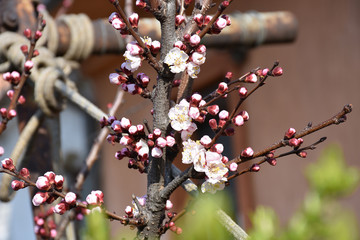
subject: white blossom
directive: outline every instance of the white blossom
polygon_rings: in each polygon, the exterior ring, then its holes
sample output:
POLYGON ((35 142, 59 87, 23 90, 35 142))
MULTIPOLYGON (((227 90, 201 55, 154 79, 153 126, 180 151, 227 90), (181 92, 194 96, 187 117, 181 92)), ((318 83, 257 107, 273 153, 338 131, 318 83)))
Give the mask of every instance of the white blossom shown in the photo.
POLYGON ((194 63, 193 62, 189 62, 187 65, 187 72, 191 78, 197 78, 197 76, 200 72, 200 67, 194 63))
POLYGON ((228 172, 228 169, 222 161, 222 155, 218 153, 209 151, 207 151, 206 154, 206 162, 205 173, 208 178, 210 179, 206 180, 214 184, 224 179, 224 175, 228 172))
POLYGON ((183 142, 182 162, 185 164, 189 164, 192 163, 197 164, 200 166, 199 169, 201 169, 201 167, 200 165, 205 165, 205 148, 201 145, 199 141, 194 141, 190 139, 187 139, 189 140, 183 142))
POLYGON ((225 186, 225 179, 214 184, 208 181, 205 181, 201 186, 201 190, 203 193, 208 192, 213 194, 217 192, 215 191, 223 190, 225 186))
POLYGON ((185 52, 176 47, 175 47, 169 51, 164 60, 164 63, 168 64, 172 73, 178 73, 183 72, 186 68, 187 64, 186 63, 189 57, 188 56, 185 52))
POLYGON ((141 65, 141 57, 139 55, 135 55, 135 56, 130 53, 130 51, 125 51, 124 56, 126 61, 125 62, 125 68, 132 72, 136 71, 141 65))
POLYGON ((196 64, 196 65, 200 65, 204 63, 206 59, 205 55, 207 54, 205 53, 194 52, 192 55, 192 62, 196 64))
POLYGON ((184 98, 181 102, 170 109, 168 115, 171 121, 171 125, 173 129, 177 131, 186 130, 191 126, 191 118, 188 114, 189 110, 189 104, 184 98))
POLYGON ((192 122, 188 129, 181 131, 181 138, 184 142, 185 141, 191 137, 194 131, 195 132, 197 130, 197 126, 196 124, 192 122))

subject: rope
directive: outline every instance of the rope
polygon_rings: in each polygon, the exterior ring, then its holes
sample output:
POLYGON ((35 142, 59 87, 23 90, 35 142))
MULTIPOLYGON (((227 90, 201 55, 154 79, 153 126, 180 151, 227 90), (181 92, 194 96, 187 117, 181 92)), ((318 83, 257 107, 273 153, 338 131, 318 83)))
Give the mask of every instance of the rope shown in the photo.
POLYGON ((67 25, 70 31, 71 37, 70 41, 69 48, 63 57, 67 59, 81 60, 86 59, 91 53, 93 49, 94 45, 94 30, 91 21, 87 15, 83 14, 71 14, 67 15, 63 15, 57 20, 67 25))
POLYGON ((237 13, 233 16, 239 20, 236 21, 240 23, 240 30, 242 33, 241 38, 241 42, 246 43, 251 43, 255 42, 254 45, 257 46, 261 45, 265 40, 267 35, 266 22, 266 20, 263 14, 256 11, 248 11, 250 12, 242 13, 237 13), (251 39, 255 39, 255 41, 253 40, 251 39))
POLYGON ((10 32, 4 32, 0 34, 0 55, 2 60, 3 60, 0 64, 0 72, 5 72, 10 71, 11 64, 15 65, 16 66, 22 66, 25 60, 25 58, 23 54, 20 49, 21 45, 26 44, 28 44, 28 40, 24 37, 16 33, 10 32))

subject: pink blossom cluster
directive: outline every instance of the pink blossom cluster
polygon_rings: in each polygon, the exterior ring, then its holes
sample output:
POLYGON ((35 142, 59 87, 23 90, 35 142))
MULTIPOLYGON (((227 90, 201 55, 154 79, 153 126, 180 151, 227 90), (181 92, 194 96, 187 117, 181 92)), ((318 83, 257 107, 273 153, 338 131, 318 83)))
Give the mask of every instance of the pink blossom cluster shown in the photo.
POLYGON ((15 71, 11 71, 13 72, 9 72, 3 73, 2 78, 6 81, 10 82, 11 84, 16 85, 19 83, 20 79, 21 76, 19 72, 15 71))
POLYGON ((35 234, 43 238, 43 239, 50 238, 56 238, 57 234, 57 230, 56 229, 57 227, 55 222, 51 216, 53 215, 53 208, 52 206, 49 210, 44 213, 40 213, 36 216, 34 218, 34 230, 35 234))
MULTIPOLYGON (((215 20, 215 21, 210 28, 208 33, 211 34, 219 34, 226 26, 230 26, 231 24, 231 20, 229 16, 227 15, 222 15, 222 16, 215 20)), ((202 29, 207 25, 209 24, 213 17, 209 15, 205 15, 205 16, 199 13, 199 14, 194 15, 193 19, 196 23, 199 28, 202 29)))
MULTIPOLYGON (((42 176, 39 176, 37 179, 36 184, 35 182, 37 188, 42 191, 49 191, 50 189, 54 189, 58 191, 61 191, 63 187, 64 179, 62 175, 56 175, 54 172, 51 171, 47 172, 42 176)), ((37 192, 34 196, 32 200, 33 205, 35 206, 39 206, 44 203, 51 203, 58 198, 58 196, 52 193, 48 192, 37 192)))

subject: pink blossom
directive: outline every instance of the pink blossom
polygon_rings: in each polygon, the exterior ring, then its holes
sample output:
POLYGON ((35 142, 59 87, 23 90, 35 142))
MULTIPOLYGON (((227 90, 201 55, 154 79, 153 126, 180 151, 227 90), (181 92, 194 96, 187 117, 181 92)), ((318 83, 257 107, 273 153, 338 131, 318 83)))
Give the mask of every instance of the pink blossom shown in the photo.
POLYGON ((112 84, 119 85, 121 83, 119 79, 120 75, 117 73, 111 73, 109 76, 110 83, 112 84))
POLYGON ((56 207, 53 208, 53 212, 61 215, 65 213, 67 209, 68 210, 69 209, 66 203, 60 203, 54 206, 56 207))
POLYGON ((298 139, 294 138, 293 138, 289 140, 289 145, 295 147, 299 146, 300 145, 300 141, 298 139))
POLYGON ((215 21, 214 26, 214 27, 220 30, 221 30, 227 26, 227 21, 223 18, 219 18, 215 21))
POLYGON ((294 128, 289 128, 285 133, 285 137, 290 139, 291 138, 295 135, 296 131, 294 128))
POLYGON ((161 136, 162 133, 160 129, 159 128, 155 128, 153 131, 154 138, 155 136, 156 138, 161 136))
POLYGON ((252 172, 258 172, 260 169, 260 165, 256 164, 253 164, 250 169, 252 172))
POLYGON ((223 144, 219 143, 218 143, 214 145, 213 144, 212 151, 214 151, 220 154, 223 152, 224 148, 223 144))
POLYGON ((173 147, 174 146, 176 142, 174 137, 170 136, 166 136, 166 145, 169 147, 173 147))
POLYGON ((245 97, 247 93, 247 89, 245 87, 241 87, 239 90, 239 93, 240 97, 245 97))
POLYGON ((126 206, 125 211, 126 214, 130 217, 134 216, 133 215, 133 208, 130 206, 126 206))
POLYGON ((196 107, 190 107, 189 114, 189 115, 192 119, 196 119, 200 116, 200 112, 198 108, 196 107))
POLYGON ((196 105, 198 105, 202 99, 202 96, 200 94, 196 93, 194 93, 191 97, 191 103, 192 103, 196 105))
POLYGON ((133 126, 130 126, 129 130, 128 128, 129 134, 134 135, 136 134, 138 130, 136 126, 132 125, 133 126))
POLYGON ((212 105, 207 107, 208 112, 212 115, 217 115, 219 111, 219 106, 217 105, 212 105))
POLYGON ((119 18, 114 18, 111 23, 113 27, 117 30, 125 29, 126 28, 126 24, 119 18))
POLYGON ((110 18, 108 18, 110 25, 115 18, 120 18, 120 17, 117 12, 112 12, 109 17, 110 18))
POLYGON ((137 42, 133 41, 133 42, 128 43, 126 46, 127 51, 129 51, 131 55, 136 56, 143 53, 143 49, 139 46, 137 42))
POLYGON ((244 157, 252 157, 254 153, 253 149, 250 147, 249 147, 245 149, 241 152, 241 156, 244 157))
POLYGON ((253 73, 249 74, 249 75, 245 77, 245 82, 254 83, 258 82, 257 81, 257 76, 253 73))
POLYGON ((122 145, 127 146, 133 142, 133 139, 130 137, 126 135, 125 135, 123 136, 122 136, 119 143, 122 145))
POLYGON ((282 68, 278 66, 279 67, 276 67, 273 69, 272 74, 275 76, 279 76, 283 75, 283 69, 282 68))
POLYGON ((249 115, 247 111, 244 110, 240 112, 239 115, 241 115, 243 117, 244 121, 248 121, 249 119, 249 115))
POLYGON ((171 123, 171 127, 175 130, 177 131, 186 130, 190 127, 191 123, 191 118, 188 113, 189 111, 189 106, 190 104, 184 99, 182 100, 181 100, 179 104, 177 104, 169 110, 168 116, 169 116, 171 123))
POLYGON ((123 117, 120 122, 120 124, 122 128, 128 130, 131 125, 131 121, 128 119, 124 117, 123 117))
POLYGON ((242 116, 240 115, 238 115, 233 118, 233 123, 237 126, 242 126, 244 124, 244 120, 242 116))
POLYGON ((161 148, 164 148, 166 146, 167 142, 165 138, 161 137, 160 137, 156 139, 156 145, 161 148))

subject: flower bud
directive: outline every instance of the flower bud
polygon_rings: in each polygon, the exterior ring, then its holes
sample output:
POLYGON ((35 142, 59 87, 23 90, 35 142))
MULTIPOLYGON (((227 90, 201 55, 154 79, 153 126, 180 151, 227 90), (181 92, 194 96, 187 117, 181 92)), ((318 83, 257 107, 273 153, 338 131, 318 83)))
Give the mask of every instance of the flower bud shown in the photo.
POLYGON ((161 130, 157 128, 156 127, 153 131, 153 134, 154 138, 157 138, 161 136, 161 130))
POLYGON ((198 46, 195 50, 196 52, 204 54, 205 52, 206 54, 206 46, 202 44, 198 46))
POLYGON ((10 119, 14 118, 14 116, 15 118, 17 114, 16 110, 12 109, 8 112, 8 116, 6 116, 10 119))
POLYGON ((51 187, 51 186, 47 177, 43 176, 39 176, 36 182, 36 186, 39 190, 43 190, 46 191, 50 189, 51 187))
POLYGON ((143 1, 145 0, 136 0, 136 6, 141 8, 145 8, 147 4, 145 4, 147 3, 143 1))
POLYGON ((116 18, 120 18, 119 14, 116 12, 112 12, 109 17, 108 20, 110 24, 111 24, 114 19, 116 18))
POLYGON ((227 25, 227 21, 223 18, 219 18, 215 21, 214 26, 215 28, 219 30, 220 30, 224 29, 227 25))
POLYGON ((129 21, 130 23, 133 28, 138 28, 139 16, 137 13, 134 13, 129 16, 129 21))
POLYGON ((20 95, 18 99, 18 103, 20 104, 24 104, 26 101, 25 97, 22 95, 20 95))
POLYGON ((19 173, 20 173, 21 176, 25 178, 29 178, 30 177, 30 173, 28 169, 26 168, 22 168, 19 173))
POLYGON ((123 135, 125 136, 122 136, 119 143, 122 145, 126 146, 130 145, 133 141, 133 139, 129 136, 123 135))
POLYGON ((121 129, 128 130, 131 125, 131 124, 130 120, 124 117, 123 117, 120 122, 120 126, 123 128, 121 129))
POLYGON ((214 145, 213 145, 211 149, 211 150, 220 154, 223 152, 224 148, 223 144, 219 143, 214 145))
POLYGON ((210 126, 212 130, 217 130, 217 128, 218 128, 216 119, 210 119, 209 122, 209 126, 210 126))
POLYGON ((204 135, 200 140, 200 142, 203 146, 207 148, 208 147, 209 147, 212 140, 208 135, 204 135))
POLYGON ((220 82, 222 83, 219 83, 217 90, 218 95, 219 94, 221 94, 225 93, 228 89, 228 85, 224 82, 220 82))
POLYGON ((54 172, 50 171, 46 172, 44 175, 48 180, 50 184, 53 184, 55 180, 55 176, 56 176, 54 172))
POLYGON ((112 23, 111 23, 113 27, 117 30, 125 29, 126 28, 126 24, 119 18, 114 18, 116 19, 113 19, 112 23))
POLYGON ((226 122, 226 120, 224 120, 220 119, 218 124, 218 128, 219 127, 221 128, 225 126, 226 122))
POLYGON ((202 24, 206 25, 212 20, 212 16, 208 15, 204 17, 204 23, 202 24))
POLYGON ((163 154, 163 153, 162 149, 157 147, 153 147, 151 152, 151 156, 155 158, 161 158, 163 154))
POLYGON ((242 116, 240 115, 238 115, 233 118, 233 123, 237 126, 242 126, 244 124, 244 120, 242 116))
POLYGON ((165 138, 161 137, 160 137, 156 139, 156 142, 155 142, 158 147, 162 148, 166 147, 167 142, 165 138))
POLYGON ((202 99, 202 96, 200 94, 196 93, 191 96, 191 100, 190 100, 192 104, 196 105, 197 107, 198 105, 202 99))
POLYGON ((16 191, 25 187, 25 183, 22 181, 17 180, 13 180, 11 183, 11 186, 14 191, 16 191))
POLYGON ((37 192, 34 196, 32 200, 33 205, 36 206, 40 206, 43 202, 44 204, 49 197, 49 194, 46 192, 37 192))
POLYGON ((241 98, 245 97, 247 94, 247 89, 245 87, 241 87, 239 90, 239 94, 241 98))
POLYGON ((193 18, 193 19, 199 27, 202 27, 204 23, 204 16, 201 14, 196 14, 193 18))
POLYGON ((54 213, 60 214, 61 215, 65 213, 69 208, 67 204, 62 202, 63 203, 60 203, 56 205, 55 204, 54 210, 53 208, 54 213))
POLYGON ((306 158, 307 156, 307 152, 303 151, 301 151, 298 155, 303 158, 306 158))
POLYGON ((244 157, 252 157, 254 153, 253 149, 250 147, 249 147, 245 149, 241 152, 241 156, 244 157))
POLYGON ((2 156, 5 152, 4 148, 1 146, 0 147, 0 156, 2 156))
POLYGON ((225 121, 229 119, 229 112, 225 110, 222 110, 221 112, 220 110, 219 117, 221 120, 225 120, 225 121))
POLYGON ((0 113, 3 118, 7 117, 7 109, 5 108, 1 108, 0 111, 0 113))
POLYGON ((189 115, 192 119, 196 119, 200 116, 200 112, 198 108, 196 107, 190 107, 189 111, 188 115, 189 113, 189 115))
POLYGON ((15 71, 12 71, 10 75, 11 75, 12 81, 15 85, 16 84, 20 81, 21 76, 19 72, 15 71))
POLYGON ((62 189, 63 185, 64 179, 62 175, 56 175, 55 178, 55 185, 56 189, 60 189, 58 190, 62 189))
POLYGON ((248 121, 249 119, 249 115, 247 111, 243 110, 244 111, 240 111, 239 115, 241 115, 243 117, 244 121, 248 121))
POLYGON ((207 111, 212 115, 217 115, 219 112, 219 106, 217 105, 212 105, 207 107, 207 111))
POLYGON ((291 138, 289 141, 289 145, 295 147, 299 146, 300 145, 300 141, 299 140, 295 138, 291 138))
POLYGON ((153 41, 152 41, 150 49, 152 53, 156 55, 157 54, 158 54, 161 48, 161 43, 159 41, 155 40, 153 41))
POLYGON ((20 49, 24 55, 27 55, 28 53, 28 46, 24 44, 24 45, 21 46, 20 49))
POLYGON ((191 46, 193 47, 199 45, 200 41, 201 41, 201 37, 200 39, 199 35, 195 34, 191 36, 189 40, 191 46))
POLYGON ((230 171, 234 171, 233 172, 237 170, 238 166, 238 164, 234 162, 230 164, 229 169, 230 171))
POLYGON ((285 138, 289 139, 293 137, 295 135, 296 131, 294 128, 289 128, 285 133, 285 138))
POLYGON ((35 32, 35 34, 34 39, 37 40, 42 36, 42 32, 38 30, 35 32))
POLYGON ((277 160, 274 158, 267 158, 266 160, 270 165, 275 166, 277 164, 277 160))
POLYGON ((15 170, 15 165, 14 167, 12 159, 8 158, 5 158, 5 159, 0 162, 2 162, 2 166, 3 168, 8 170, 13 171, 15 170))
POLYGON ((173 147, 174 146, 176 142, 174 137, 170 136, 166 136, 166 145, 169 147, 173 147))
POLYGON ((129 216, 127 217, 131 217, 129 218, 133 217, 133 208, 131 206, 127 206, 125 209, 125 213, 129 216))
POLYGON ((31 39, 31 30, 28 28, 26 28, 23 33, 26 38, 31 39))
POLYGON ((250 83, 256 83, 257 81, 257 76, 253 73, 250 74, 246 76, 244 81, 250 83))
POLYGON ((185 21, 185 17, 181 15, 176 15, 175 20, 175 26, 179 26, 185 21))
POLYGON ((34 64, 33 63, 31 60, 27 60, 24 64, 24 68, 26 72, 29 72, 32 68, 34 64))
POLYGON ((169 200, 166 201, 165 210, 169 210, 173 207, 173 203, 169 200))
POLYGON ((234 128, 229 128, 225 129, 225 130, 224 132, 226 136, 233 136, 235 132, 234 128))
POLYGON ((226 164, 229 160, 228 157, 224 156, 222 156, 222 160, 221 158, 222 163, 226 164))
POLYGON ((75 193, 71 192, 68 192, 65 196, 65 202, 70 205, 74 205, 76 202, 77 197, 75 193))
POLYGON ((258 172, 260 170, 260 166, 257 164, 253 164, 250 169, 252 172, 258 172))
POLYGON ((185 42, 189 42, 191 37, 191 35, 189 34, 185 34, 183 37, 183 38, 185 42))
POLYGON ((283 69, 282 68, 278 66, 279 67, 275 67, 272 72, 272 75, 275 76, 279 76, 283 75, 283 69))

